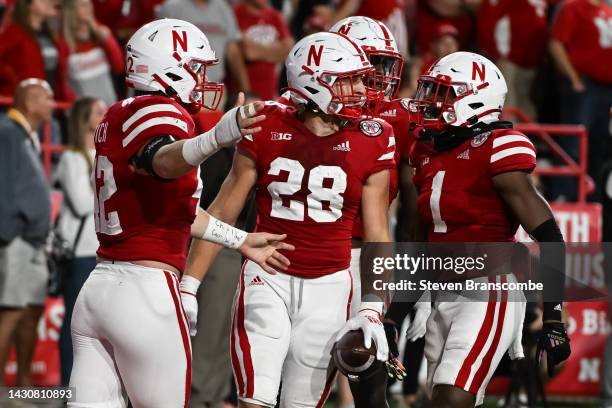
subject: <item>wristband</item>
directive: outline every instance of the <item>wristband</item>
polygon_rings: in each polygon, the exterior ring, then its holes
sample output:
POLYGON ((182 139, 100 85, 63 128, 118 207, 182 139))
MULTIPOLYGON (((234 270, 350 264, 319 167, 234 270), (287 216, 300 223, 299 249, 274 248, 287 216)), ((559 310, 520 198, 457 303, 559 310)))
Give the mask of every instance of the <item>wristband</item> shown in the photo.
POLYGON ((182 292, 196 296, 195 295, 200 285, 200 280, 192 276, 188 275, 183 275, 180 282, 179 287, 180 292, 182 292))
POLYGON ((182 151, 183 160, 194 167, 198 166, 214 153, 220 149, 214 133, 214 127, 213 129, 188 140, 183 144, 182 151))
POLYGON ((248 233, 223 222, 210 215, 207 227, 202 237, 204 240, 222 245, 229 248, 236 249, 240 247, 247 237, 248 233))

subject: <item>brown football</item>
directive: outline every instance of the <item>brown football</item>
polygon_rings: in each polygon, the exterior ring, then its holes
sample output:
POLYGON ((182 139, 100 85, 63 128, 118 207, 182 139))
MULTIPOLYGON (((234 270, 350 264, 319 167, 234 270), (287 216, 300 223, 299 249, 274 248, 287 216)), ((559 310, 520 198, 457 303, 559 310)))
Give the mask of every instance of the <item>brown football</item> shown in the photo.
POLYGON ((347 333, 335 344, 332 353, 335 364, 339 371, 345 375, 350 379, 355 380, 359 377, 369 374, 376 362, 376 346, 373 340, 370 348, 366 348, 364 344, 364 338, 362 330, 355 330, 347 333))

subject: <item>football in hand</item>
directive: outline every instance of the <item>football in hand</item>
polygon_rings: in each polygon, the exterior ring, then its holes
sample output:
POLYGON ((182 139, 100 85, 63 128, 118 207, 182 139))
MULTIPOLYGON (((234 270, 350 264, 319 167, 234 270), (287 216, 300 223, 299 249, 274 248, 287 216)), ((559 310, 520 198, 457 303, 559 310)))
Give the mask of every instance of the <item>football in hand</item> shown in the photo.
POLYGON ((364 344, 364 338, 362 330, 354 330, 345 334, 332 348, 332 357, 337 368, 343 374, 351 381, 357 381, 361 378, 364 378, 372 373, 380 363, 376 359, 376 346, 373 340, 370 348, 366 348, 364 344))

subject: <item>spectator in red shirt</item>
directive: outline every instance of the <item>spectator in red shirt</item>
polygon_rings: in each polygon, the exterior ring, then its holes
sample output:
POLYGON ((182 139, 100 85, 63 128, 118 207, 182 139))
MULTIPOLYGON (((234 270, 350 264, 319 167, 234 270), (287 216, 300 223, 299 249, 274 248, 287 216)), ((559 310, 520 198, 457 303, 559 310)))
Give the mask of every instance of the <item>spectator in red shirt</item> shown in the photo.
POLYGON ((403 97, 413 97, 416 91, 418 78, 427 72, 432 65, 439 59, 445 56, 460 50, 459 45, 459 32, 455 27, 449 24, 439 25, 436 37, 434 37, 427 53, 421 57, 417 57, 413 58, 410 68, 410 75, 409 86, 405 89, 401 91, 403 97))
POLYGON ((293 39, 289 33, 288 27, 280 13, 268 5, 268 0, 241 0, 234 7, 234 11, 242 36, 243 52, 247 63, 246 67, 252 91, 259 95, 264 100, 272 100, 278 96, 278 76, 279 64, 284 61, 293 44, 293 39))
POLYGON ((508 93, 506 97, 506 106, 512 105, 519 107, 532 118, 536 120, 536 109, 530 94, 536 74, 546 47, 548 31, 547 20, 548 5, 546 0, 483 0, 478 16, 478 31, 479 47, 487 56, 493 60, 503 73, 508 86, 508 93))
POLYGON ((54 91, 57 99, 70 101, 74 99, 74 95, 67 82, 67 51, 57 39, 56 33, 52 31, 48 23, 49 19, 58 15, 54 0, 17 0, 14 6, 11 23, 0 33, 0 95, 11 96, 16 88, 18 83, 27 78, 35 78, 47 80, 54 91))
MULTIPOLYGON (((554 22, 550 44, 550 51, 562 76, 559 82, 561 98, 561 120, 566 123, 579 123, 585 125, 589 133, 589 144, 588 167, 589 173, 595 180, 599 180, 599 172, 605 159, 612 153, 612 148, 608 126, 609 120, 609 110, 612 105, 612 70, 609 65, 612 60, 612 6, 601 0, 568 0, 560 6, 554 22)), ((577 156, 577 147, 569 146, 570 153, 577 156)), ((598 188, 598 193, 602 193, 602 188, 598 188)))
POLYGON ((417 52, 422 55, 427 53, 433 40, 437 37, 439 28, 442 25, 449 24, 457 28, 460 49, 470 48, 471 43, 474 41, 473 34, 474 18, 482 0, 417 0, 416 37, 416 44, 417 52))
POLYGON ((94 15, 92 0, 64 0, 62 12, 63 19, 62 26, 62 39, 66 44, 70 54, 68 58, 68 77, 72 88, 79 97, 92 96, 101 99, 109 106, 118 100, 114 87, 111 73, 122 74, 124 62, 123 53, 117 41, 109 28, 97 22, 94 15))
POLYGON ((155 7, 164 2, 164 0, 93 0, 95 15, 100 23, 110 28, 121 44, 125 44, 134 32, 143 25, 151 21, 155 20, 155 7))

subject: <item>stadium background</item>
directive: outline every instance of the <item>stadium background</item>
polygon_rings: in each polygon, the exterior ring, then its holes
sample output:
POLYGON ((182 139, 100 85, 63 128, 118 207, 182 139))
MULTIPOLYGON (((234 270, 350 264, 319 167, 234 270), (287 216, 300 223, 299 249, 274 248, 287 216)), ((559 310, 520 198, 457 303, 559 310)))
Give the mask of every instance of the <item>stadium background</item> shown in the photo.
MULTIPOLYGON (((93 36, 90 45, 71 47, 64 23, 68 0, 0 0, 2 23, 0 34, 0 104, 5 111, 12 103, 12 93, 18 81, 30 77, 46 78, 53 86, 57 101, 53 122, 40 129, 41 159, 50 182, 67 140, 67 116, 74 100, 86 96, 101 98, 109 103, 129 95, 122 81, 122 47, 136 29, 157 16, 182 17, 187 2, 201 8, 202 15, 191 14, 192 21, 208 35, 219 57, 226 60, 224 69, 213 74, 226 83, 226 96, 242 90, 267 98, 277 98, 283 86, 282 61, 292 42, 309 33, 327 29, 336 21, 348 15, 364 15, 385 21, 394 32, 406 60, 401 97, 412 97, 416 88, 416 78, 436 59, 456 50, 477 51, 494 60, 504 72, 510 91, 504 116, 515 121, 518 129, 528 134, 537 145, 539 158, 536 176, 540 190, 551 201, 558 222, 568 242, 607 242, 612 233, 607 222, 610 193, 608 184, 612 123, 612 6, 607 1, 587 0, 313 0, 235 0, 79 0, 92 6, 94 15, 87 24, 105 35, 93 36), (56 46, 59 63, 54 69, 48 69, 45 50, 23 46, 27 41, 11 32, 15 3, 38 3, 56 10, 43 16, 56 46), (114 92, 82 85, 81 69, 88 69, 108 76, 114 92), (265 55, 266 46, 279 43, 279 55, 265 55), (229 25, 220 24, 225 17, 235 20, 229 25), (572 69, 565 68, 568 59, 572 69)), ((604 364, 604 347, 610 331, 607 303, 573 303, 568 306, 573 353, 565 368, 546 386, 547 394, 573 406, 599 400, 604 364)), ((32 382, 39 385, 57 385, 60 381, 57 341, 64 311, 61 297, 49 297, 38 331, 39 340, 33 361, 32 382)), ((569 256, 585 260, 584 282, 603 282, 603 268, 578 249, 569 256)), ((196 119, 202 129, 210 127, 218 117, 219 113, 203 113, 196 119)), ((5 384, 14 383, 16 366, 13 354, 5 368, 5 384)), ((490 387, 490 391, 504 395, 509 379, 499 378, 490 387)), ((62 200, 61 190, 53 194, 53 211, 56 215, 62 200)))

